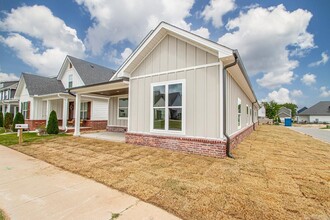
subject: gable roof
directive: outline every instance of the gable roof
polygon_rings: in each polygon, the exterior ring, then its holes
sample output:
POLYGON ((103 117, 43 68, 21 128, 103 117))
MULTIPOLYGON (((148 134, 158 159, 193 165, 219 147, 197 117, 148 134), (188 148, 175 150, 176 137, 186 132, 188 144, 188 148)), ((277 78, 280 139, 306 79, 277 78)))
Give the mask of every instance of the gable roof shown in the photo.
POLYGON ((172 25, 165 22, 161 22, 156 28, 147 35, 133 52, 124 62, 119 68, 116 73, 111 80, 115 79, 119 77, 130 77, 130 75, 134 70, 149 54, 161 41, 165 36, 170 35, 193 45, 217 57, 222 61, 224 65, 231 63, 237 58, 237 65, 230 67, 232 72, 236 72, 240 74, 233 74, 233 78, 237 81, 238 77, 240 79, 238 83, 243 90, 251 100, 253 102, 258 101, 252 87, 251 83, 248 77, 244 66, 242 62, 239 54, 237 50, 234 50, 202 37, 172 25))
POLYGON ((56 78, 52 78, 35 75, 34 74, 22 73, 22 78, 23 78, 30 96, 35 95, 44 95, 48 94, 65 92, 65 89, 61 81, 57 80, 56 78))
POLYGON ((112 69, 93 63, 68 55, 67 56, 64 61, 57 77, 58 80, 60 80, 65 71, 68 62, 71 62, 81 79, 85 85, 91 85, 109 81, 115 73, 116 71, 112 69))
POLYGON ((297 111, 297 115, 298 114, 304 111, 305 110, 309 108, 306 107, 304 107, 302 108, 297 111))
POLYGON ((309 116, 308 115, 330 116, 330 101, 321 101, 316 104, 305 110, 298 114, 299 115, 301 116, 305 115, 309 116))
POLYGON ((0 91, 10 89, 16 89, 19 81, 4 81, 6 82, 1 82, 0 85, 1 83, 3 87, 0 87, 0 91))

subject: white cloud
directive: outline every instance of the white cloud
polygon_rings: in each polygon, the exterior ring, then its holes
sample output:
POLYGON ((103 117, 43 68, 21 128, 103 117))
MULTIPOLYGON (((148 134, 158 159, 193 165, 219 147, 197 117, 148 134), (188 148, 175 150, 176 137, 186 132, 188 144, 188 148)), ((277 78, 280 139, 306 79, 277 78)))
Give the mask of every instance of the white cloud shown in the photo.
POLYGON ((236 0, 210 0, 210 3, 207 5, 205 7, 201 14, 202 18, 203 16, 204 21, 212 21, 212 25, 217 28, 219 28, 224 25, 223 24, 222 17, 227 13, 234 10, 236 8, 235 1, 236 0))
POLYGON ((116 51, 118 50, 112 50, 112 51, 109 55, 109 61, 114 63, 118 65, 121 65, 128 57, 132 52, 132 49, 128 48, 125 48, 121 54, 120 53, 120 57, 117 57, 118 52, 116 51))
POLYGON ((226 26, 227 30, 232 32, 226 34, 219 38, 218 42, 229 47, 238 49, 249 74, 254 75, 260 73, 264 73, 263 77, 256 80, 261 86, 273 88, 285 84, 289 84, 295 79, 293 71, 300 63, 296 60, 290 59, 290 52, 293 51, 299 52, 309 50, 315 47, 313 39, 313 35, 306 31, 312 16, 310 12, 300 9, 290 12, 282 4, 274 7, 264 8, 256 6, 251 8, 245 12, 241 12, 238 17, 229 21, 226 26))
MULTIPOLYGON (((162 0, 158 1, 152 0, 146 0, 142 3, 139 1, 132 1, 112 0, 110 5, 108 0, 76 0, 77 3, 84 6, 89 13, 94 23, 87 31, 87 36, 85 40, 87 47, 91 50, 93 54, 101 54, 105 46, 109 44, 115 44, 126 40, 134 44, 139 43, 146 34, 157 26, 162 20, 172 24, 189 31, 195 31, 191 29, 191 23, 186 23, 185 18, 191 16, 190 11, 194 3, 194 0, 162 0)), ((198 33, 207 34, 206 30, 199 30, 198 33)))
POLYGON ((284 88, 281 88, 277 91, 275 90, 267 94, 269 95, 262 101, 274 101, 280 104, 289 103, 295 102, 295 101, 291 99, 290 95, 290 91, 288 89, 284 88))
POLYGON ((9 73, 6 73, 0 72, 0 82, 9 81, 15 81, 20 79, 14 74, 12 73, 7 74, 9 73))
POLYGON ((303 96, 303 92, 300 90, 294 90, 291 92, 291 96, 294 97, 299 97, 303 96))
POLYGON ((207 28, 203 27, 200 28, 196 30, 192 30, 191 32, 204 38, 208 39, 210 34, 209 30, 207 28))
POLYGON ((265 74, 264 74, 262 78, 256 80, 258 84, 264 87, 272 89, 275 88, 279 87, 284 84, 291 84, 291 83, 294 79, 294 75, 292 71, 290 71, 288 72, 279 73, 269 72, 265 74))
POLYGON ((329 56, 324 52, 322 52, 321 56, 321 60, 314 62, 309 64, 308 66, 313 67, 318 66, 322 64, 326 64, 328 62, 329 58, 329 56))
POLYGON ((320 89, 321 93, 320 96, 323 97, 330 97, 330 89, 326 88, 328 87, 322 86, 320 89))
POLYGON ((301 81, 305 84, 309 86, 315 83, 316 83, 316 75, 309 73, 308 73, 304 75, 303 76, 301 79, 301 81))
POLYGON ((16 9, 12 9, 10 13, 7 13, 4 19, 0 21, 0 29, 9 33, 7 37, 1 37, 0 41, 17 52, 17 56, 25 63, 35 68, 39 74, 48 75, 53 75, 57 73, 66 55, 68 54, 79 57, 84 57, 85 47, 82 41, 78 37, 75 29, 69 27, 59 18, 54 16, 50 10, 44 6, 33 5, 35 6, 23 6, 16 9))

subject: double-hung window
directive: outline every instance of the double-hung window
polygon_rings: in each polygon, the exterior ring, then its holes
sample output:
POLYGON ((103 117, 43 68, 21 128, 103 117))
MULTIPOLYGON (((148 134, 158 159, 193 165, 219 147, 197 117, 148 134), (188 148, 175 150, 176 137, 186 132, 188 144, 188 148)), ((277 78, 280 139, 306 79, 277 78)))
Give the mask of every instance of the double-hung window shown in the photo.
POLYGON ((161 132, 171 132, 184 133, 184 103, 185 87, 184 80, 178 80, 169 82, 157 83, 152 85, 152 107, 151 130, 161 132))
POLYGON ((242 128, 241 127, 241 113, 242 111, 241 100, 242 99, 238 98, 237 110, 238 114, 238 122, 237 126, 238 124, 238 129, 242 128))
POLYGON ((118 118, 121 119, 127 119, 128 117, 128 98, 126 97, 122 97, 124 98, 118 98, 118 118))
POLYGON ((88 103, 86 102, 82 102, 84 103, 81 103, 80 115, 80 119, 83 120, 87 120, 88 118, 88 103))
POLYGON ((21 111, 24 118, 25 119, 27 119, 28 113, 28 102, 22 102, 21 107, 22 107, 21 111))
POLYGON ((71 73, 68 77, 68 88, 72 88, 73 86, 73 76, 71 73))

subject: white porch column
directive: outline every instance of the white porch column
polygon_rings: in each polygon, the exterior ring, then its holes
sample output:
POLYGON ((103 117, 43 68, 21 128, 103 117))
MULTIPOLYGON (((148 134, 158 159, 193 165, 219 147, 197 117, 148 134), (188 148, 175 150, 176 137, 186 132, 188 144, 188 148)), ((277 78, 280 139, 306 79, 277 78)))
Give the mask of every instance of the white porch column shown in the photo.
POLYGON ((50 100, 47 100, 46 111, 46 127, 48 124, 49 116, 50 116, 51 102, 50 100))
POLYGON ((62 125, 63 129, 66 129, 67 127, 68 110, 68 98, 63 98, 63 108, 62 113, 63 111, 62 120, 62 125))
POLYGON ((74 136, 80 136, 80 117, 81 101, 81 94, 76 94, 75 109, 75 127, 74 136))
POLYGON ((7 112, 10 112, 11 104, 8 104, 7 107, 7 112))
POLYGON ((2 112, 4 118, 6 112, 5 109, 5 104, 2 104, 2 112))
POLYGON ((15 105, 14 108, 14 118, 17 113, 16 109, 17 109, 15 105))

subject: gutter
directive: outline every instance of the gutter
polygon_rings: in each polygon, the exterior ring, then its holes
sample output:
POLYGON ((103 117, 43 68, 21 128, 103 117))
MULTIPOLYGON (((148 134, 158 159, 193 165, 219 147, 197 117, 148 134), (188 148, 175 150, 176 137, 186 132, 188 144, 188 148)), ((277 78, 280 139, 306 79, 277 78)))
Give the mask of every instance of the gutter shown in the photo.
POLYGON ((227 114, 227 108, 226 104, 227 96, 226 85, 226 81, 227 69, 231 67, 236 65, 238 61, 238 57, 236 53, 234 51, 233 55, 235 59, 236 60, 232 63, 228 64, 227 65, 223 67, 223 104, 224 108, 223 115, 223 128, 224 134, 227 140, 226 143, 226 155, 230 158, 234 158, 230 151, 231 140, 228 134, 227 133, 227 122, 226 118, 227 114))

